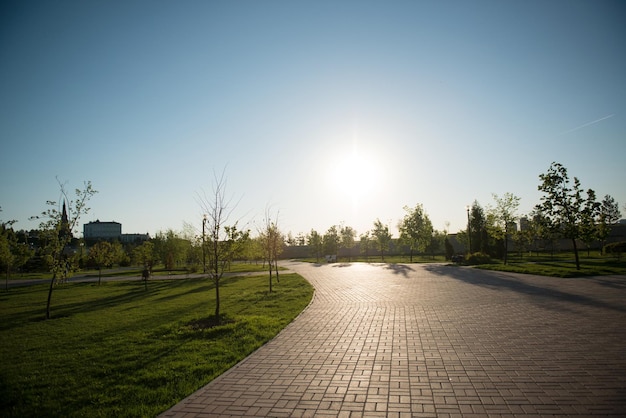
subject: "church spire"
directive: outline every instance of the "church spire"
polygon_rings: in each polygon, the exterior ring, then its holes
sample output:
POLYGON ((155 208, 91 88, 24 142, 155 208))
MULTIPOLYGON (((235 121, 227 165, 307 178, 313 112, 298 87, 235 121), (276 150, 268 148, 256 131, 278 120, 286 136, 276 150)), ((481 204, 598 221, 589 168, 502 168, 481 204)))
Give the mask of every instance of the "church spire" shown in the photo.
POLYGON ((59 238, 63 239, 64 238, 72 238, 69 221, 68 215, 67 214, 66 203, 64 200, 63 205, 62 212, 61 216, 59 234, 59 238))

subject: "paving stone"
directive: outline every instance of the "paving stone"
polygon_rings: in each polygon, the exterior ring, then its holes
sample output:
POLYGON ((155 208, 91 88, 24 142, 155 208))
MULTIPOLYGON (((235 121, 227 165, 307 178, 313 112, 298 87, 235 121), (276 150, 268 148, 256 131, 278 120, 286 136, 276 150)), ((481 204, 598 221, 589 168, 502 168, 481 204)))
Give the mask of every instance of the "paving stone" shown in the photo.
POLYGON ((328 264, 287 263, 287 267, 309 280, 316 289, 313 301, 305 311, 276 337, 243 361, 163 414, 162 417, 243 416, 321 416, 344 417, 377 416, 419 417, 450 416, 625 416, 626 409, 626 275, 567 279, 494 272, 444 265, 328 264))

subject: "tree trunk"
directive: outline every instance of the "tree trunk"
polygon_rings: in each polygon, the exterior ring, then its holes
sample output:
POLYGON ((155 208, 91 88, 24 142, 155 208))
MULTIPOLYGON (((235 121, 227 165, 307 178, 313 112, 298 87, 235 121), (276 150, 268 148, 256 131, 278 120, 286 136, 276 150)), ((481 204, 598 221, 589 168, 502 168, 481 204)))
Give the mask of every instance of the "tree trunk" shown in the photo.
POLYGON ((269 269, 269 291, 271 294, 272 290, 272 272, 273 268, 271 260, 268 261, 269 269))
POLYGON ((53 290, 54 283, 56 279, 56 272, 54 272, 50 284, 49 291, 47 299, 46 314, 46 319, 50 319, 50 314, 51 298, 53 290))
POLYGON ((215 320, 218 325, 220 322, 220 305, 219 286, 219 280, 214 280, 215 283, 216 297, 215 320))
POLYGON ((580 271, 580 267, 578 250, 575 237, 574 239, 573 237, 572 241, 575 254, 576 269, 580 271))
POLYGON ((505 230, 504 245, 504 265, 507 265, 508 257, 508 234, 505 230))

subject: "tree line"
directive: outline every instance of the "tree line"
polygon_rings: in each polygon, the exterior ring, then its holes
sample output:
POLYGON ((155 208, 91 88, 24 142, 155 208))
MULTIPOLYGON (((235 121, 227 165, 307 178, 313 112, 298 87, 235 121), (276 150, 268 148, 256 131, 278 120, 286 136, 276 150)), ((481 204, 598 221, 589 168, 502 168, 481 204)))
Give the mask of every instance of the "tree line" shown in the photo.
MULTIPOLYGON (((224 173, 213 178, 214 192, 197 200, 205 215, 201 236, 189 225, 181 234, 171 230, 157 233, 151 241, 124 245, 118 242, 98 242, 85 249, 74 236, 80 217, 89 212, 88 201, 96 192, 88 181, 82 189, 76 189, 74 198, 70 199, 65 186, 59 182, 63 203, 48 201, 46 210, 33 218, 41 221, 35 242, 31 239, 33 234, 13 230, 14 221, 0 221, 0 264, 6 273, 7 281, 10 272, 29 266, 50 271, 51 279, 46 317, 49 317, 50 299, 54 285, 65 280, 71 272, 83 267, 106 268, 115 265, 140 265, 150 272, 155 264, 162 264, 167 271, 182 268, 206 274, 215 284, 217 302, 215 316, 219 319, 219 285, 224 273, 235 259, 267 264, 269 273, 269 288, 272 292, 273 275, 279 281, 277 261, 285 245, 308 245, 317 262, 327 255, 336 259, 341 249, 345 249, 349 257, 357 243, 357 230, 347 225, 333 225, 323 234, 313 229, 306 235, 300 233, 295 239, 291 233, 285 235, 279 228, 277 215, 272 217, 268 211, 254 238, 249 229, 239 227, 239 222, 230 218, 236 205, 226 198, 224 173)), ((530 248, 539 241, 552 242, 558 239, 570 239, 575 255, 576 266, 579 270, 579 241, 589 246, 596 241, 604 243, 611 229, 621 216, 617 202, 608 194, 599 202, 593 189, 583 190, 579 178, 570 179, 564 166, 554 161, 546 173, 539 175, 539 190, 544 194, 531 213, 523 215, 518 214, 520 198, 511 193, 493 196, 494 202, 485 209, 476 201, 467 209, 468 227, 457 234, 457 240, 465 245, 469 257, 486 255, 507 260, 509 240, 515 242, 517 248, 530 248), (520 230, 513 226, 519 221, 523 224, 520 230)), ((419 203, 412 207, 404 206, 405 216, 396 224, 400 235, 395 241, 407 251, 412 262, 414 255, 444 253, 449 259, 454 253, 446 230, 435 230, 423 205, 419 203)), ((359 251, 368 259, 374 251, 384 260, 393 239, 389 226, 376 219, 371 229, 358 235, 359 251)))

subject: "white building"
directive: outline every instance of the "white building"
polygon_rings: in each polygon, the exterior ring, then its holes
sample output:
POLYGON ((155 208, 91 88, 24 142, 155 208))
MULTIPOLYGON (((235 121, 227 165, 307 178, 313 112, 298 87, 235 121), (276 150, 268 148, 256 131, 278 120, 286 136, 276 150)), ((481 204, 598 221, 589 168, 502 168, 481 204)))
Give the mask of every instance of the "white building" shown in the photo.
POLYGON ((83 236, 85 240, 121 240, 122 231, 122 227, 121 223, 115 222, 102 222, 97 220, 94 222, 90 222, 83 225, 83 236))

